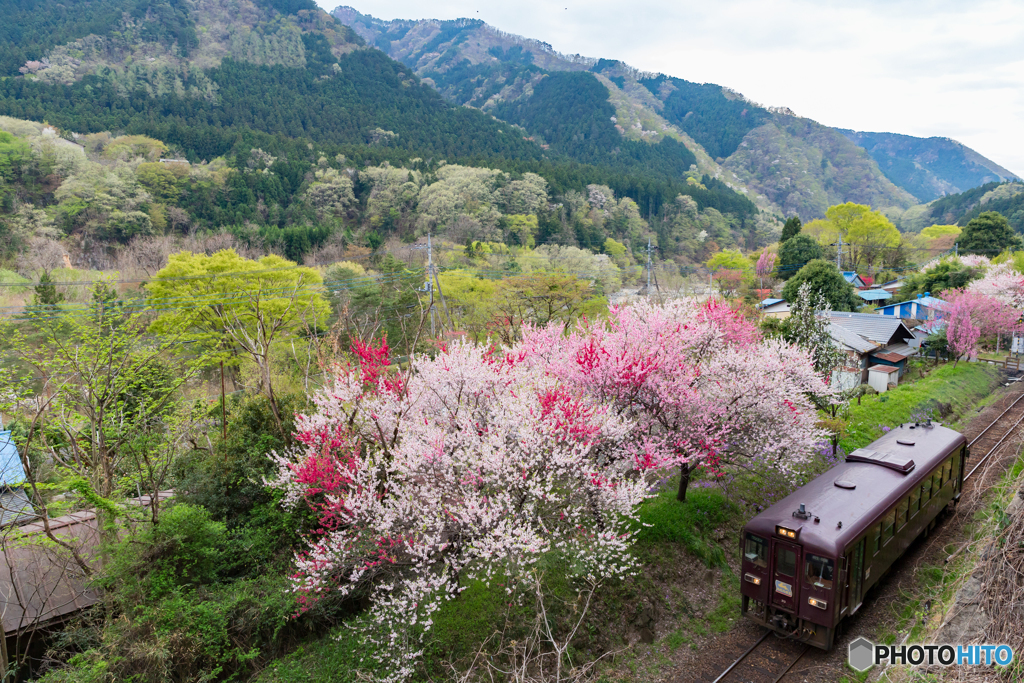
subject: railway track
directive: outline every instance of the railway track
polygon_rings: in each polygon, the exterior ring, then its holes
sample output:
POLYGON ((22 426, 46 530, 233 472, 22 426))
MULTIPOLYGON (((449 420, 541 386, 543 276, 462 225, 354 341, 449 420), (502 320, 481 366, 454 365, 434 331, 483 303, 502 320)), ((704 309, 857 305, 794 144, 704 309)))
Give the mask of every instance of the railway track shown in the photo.
POLYGON ((968 444, 972 452, 970 460, 971 468, 964 476, 965 482, 971 478, 1000 448, 1024 421, 1024 393, 1022 393, 968 444), (1014 421, 1007 429, 1000 434, 998 429, 993 433, 993 427, 1002 422, 1009 422, 1010 420, 1014 421), (985 450, 984 455, 978 458, 978 450, 985 450))
POLYGON ((753 681, 768 683, 778 683, 802 658, 810 648, 808 645, 776 636, 772 631, 766 630, 764 634, 715 679, 709 683, 747 683, 753 681))
MULTIPOLYGON (((801 643, 772 637, 773 631, 767 631, 740 655, 710 683, 779 683, 796 665, 811 648, 801 643)), ((969 463, 970 469, 964 476, 965 483, 995 456, 1024 422, 1024 393, 1020 393, 1006 408, 969 442, 972 453, 969 463)), ((975 481, 975 489, 979 484, 975 481)))

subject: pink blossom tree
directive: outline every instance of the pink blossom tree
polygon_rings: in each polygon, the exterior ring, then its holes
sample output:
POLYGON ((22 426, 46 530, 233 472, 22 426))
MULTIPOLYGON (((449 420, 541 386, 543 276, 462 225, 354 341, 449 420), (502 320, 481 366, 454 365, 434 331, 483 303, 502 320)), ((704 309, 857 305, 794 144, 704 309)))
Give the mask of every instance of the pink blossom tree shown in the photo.
POLYGON ((761 287, 763 290, 763 279, 771 275, 774 269, 777 256, 775 253, 765 250, 757 260, 755 270, 757 275, 761 281, 761 287))
POLYGON ((961 290, 948 290, 942 293, 941 298, 946 302, 941 317, 945 321, 947 344, 956 357, 955 366, 960 357, 974 353, 980 339, 1019 330, 1020 310, 1005 302, 1013 298, 1005 295, 1011 292, 1009 288, 1000 289, 1003 295, 983 293, 974 287, 961 290))
POLYGON ((371 599, 374 630, 368 633, 395 681, 409 676, 420 651, 417 639, 431 626, 431 614, 465 588, 467 579, 500 580, 512 594, 526 580, 538 559, 545 554, 561 554, 577 574, 592 580, 629 575, 635 566, 629 552, 638 507, 649 488, 628 463, 602 461, 628 431, 629 418, 524 363, 525 351, 514 346, 502 353, 458 340, 432 358, 414 357, 411 370, 400 374, 386 370, 387 347, 355 348, 359 362, 337 368, 333 386, 313 397, 316 411, 298 419, 299 453, 277 457, 280 472, 273 484, 285 490, 287 504, 309 499, 321 515, 321 527, 296 560, 295 584, 304 606, 329 590, 348 595, 365 588, 371 599))
POLYGON ((1012 261, 989 267, 983 278, 972 282, 967 286, 967 291, 992 297, 1007 305, 1017 309, 1024 309, 1024 277, 1014 269, 1012 261))
POLYGON ((628 417, 630 427, 618 452, 608 458, 628 458, 641 471, 678 469, 680 476, 678 499, 683 502, 692 473, 703 466, 718 475, 724 465, 769 461, 786 468, 806 454, 824 434, 816 427, 817 415, 807 396, 828 393, 828 385, 815 373, 808 353, 781 341, 761 340, 755 326, 717 299, 702 303, 683 299, 656 306, 646 301, 612 310, 607 324, 578 326, 559 343, 560 331, 552 328, 534 330, 523 339, 537 369, 553 374, 564 384, 596 401, 612 403, 616 415, 628 417))

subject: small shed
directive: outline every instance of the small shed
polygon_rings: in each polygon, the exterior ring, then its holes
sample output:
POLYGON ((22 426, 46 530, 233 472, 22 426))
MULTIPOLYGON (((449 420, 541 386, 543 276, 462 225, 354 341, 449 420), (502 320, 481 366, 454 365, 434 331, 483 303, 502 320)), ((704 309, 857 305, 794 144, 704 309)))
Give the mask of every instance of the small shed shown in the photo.
POLYGON ((885 393, 890 385, 895 386, 898 384, 899 368, 894 366, 880 365, 876 365, 868 368, 868 384, 878 392, 885 393))
POLYGON ((859 290, 855 293, 867 302, 872 302, 885 301, 893 297, 893 295, 885 290, 880 288, 873 288, 869 289, 859 290))

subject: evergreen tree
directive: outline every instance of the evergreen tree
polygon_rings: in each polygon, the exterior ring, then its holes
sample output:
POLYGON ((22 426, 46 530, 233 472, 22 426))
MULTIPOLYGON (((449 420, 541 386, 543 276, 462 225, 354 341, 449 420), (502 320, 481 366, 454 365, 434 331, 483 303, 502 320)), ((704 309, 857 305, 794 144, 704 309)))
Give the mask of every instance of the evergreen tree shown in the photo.
POLYGON ((994 211, 986 211, 970 221, 964 229, 957 241, 960 253, 972 253, 986 255, 993 255, 1008 249, 1014 250, 1022 248, 1024 241, 1014 233, 1007 219, 999 213, 994 211))
POLYGON ((781 244, 779 251, 779 263, 776 270, 781 278, 787 280, 792 277, 806 264, 812 261, 823 257, 822 247, 809 235, 799 234, 781 244))
POLYGON ((37 312, 55 310, 60 303, 64 301, 64 294, 57 291, 56 286, 51 277, 49 271, 44 271, 40 278, 39 282, 34 288, 35 293, 32 304, 36 308, 37 312))
POLYGON ((802 226, 801 219, 797 216, 792 216, 786 220, 781 234, 780 243, 784 243, 801 232, 802 226))
POLYGON ((799 295, 801 285, 809 283, 812 296, 820 296, 831 305, 832 310, 841 311, 855 311, 860 306, 861 302, 854 292, 852 285, 846 281, 834 263, 819 259, 812 261, 799 270, 786 284, 783 290, 783 297, 788 301, 792 302, 796 301, 799 295))

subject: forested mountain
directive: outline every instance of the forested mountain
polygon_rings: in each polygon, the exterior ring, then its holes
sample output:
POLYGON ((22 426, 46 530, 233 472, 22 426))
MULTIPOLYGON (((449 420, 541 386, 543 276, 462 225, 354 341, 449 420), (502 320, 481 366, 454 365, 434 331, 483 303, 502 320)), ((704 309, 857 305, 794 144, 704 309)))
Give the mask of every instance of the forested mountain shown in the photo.
MULTIPOLYGON (((338 7, 332 14, 369 42, 407 65, 452 102, 477 107, 524 127, 555 149, 565 140, 546 140, 552 129, 521 115, 543 108, 555 87, 540 87, 546 78, 558 72, 576 72, 573 82, 590 96, 573 102, 573 114, 590 122, 589 137, 582 136, 578 122, 573 120, 572 144, 578 149, 593 143, 593 154, 603 154, 609 143, 600 128, 613 128, 626 140, 640 140, 656 147, 671 139, 681 143, 694 155, 699 173, 716 177, 768 209, 809 218, 820 217, 830 204, 853 201, 896 210, 992 180, 1005 179, 1013 175, 958 143, 885 134, 857 133, 826 127, 782 109, 767 109, 718 84, 699 84, 661 74, 645 74, 618 61, 559 54, 546 43, 506 34, 477 20, 435 21, 382 21, 349 7, 338 7), (605 101, 616 110, 612 118, 591 85, 596 80, 606 87, 605 101)), ((657 158, 672 157, 678 165, 686 158, 674 150, 657 158)))
POLYGON ((900 217, 900 228, 905 231, 916 232, 927 226, 935 224, 965 226, 969 221, 985 211, 995 211, 1005 216, 1017 233, 1024 234, 1024 184, 1019 181, 1009 182, 990 182, 961 193, 948 195, 923 205, 913 207, 900 217))
POLYGON ((938 137, 920 138, 890 133, 875 133, 840 130, 846 137, 869 152, 887 178, 908 191, 921 201, 927 202, 947 194, 954 194, 995 181, 999 182, 1016 178, 1015 174, 954 140, 938 137))
MULTIPOLYGON (((311 249, 329 236, 374 247, 390 237, 413 239, 427 229, 444 233, 456 224, 465 239, 506 239, 511 233, 501 217, 524 209, 521 203, 508 204, 508 188, 528 177, 541 183, 540 200, 529 203, 536 241, 583 246, 600 251, 610 237, 636 251, 661 238, 663 257, 698 258, 708 249, 729 245, 755 246, 773 238, 779 223, 711 175, 707 163, 675 140, 655 146, 620 136, 608 121, 616 114, 601 78, 588 73, 558 75, 538 82, 533 100, 505 100, 502 121, 480 110, 450 104, 408 67, 368 45, 364 39, 307 0, 169 0, 157 3, 122 0, 88 0, 75 8, 27 0, 0 0, 4 21, 0 71, 0 116, 12 116, 0 129, 15 135, 0 144, 0 231, 8 258, 32 235, 57 232, 110 243, 175 229, 223 229, 280 242, 282 230, 304 235, 297 243, 311 249), (481 195, 467 204, 460 199, 443 211, 419 194, 447 175, 481 195), (102 207, 92 206, 97 187, 70 202, 66 188, 117 172, 119 196, 102 207), (156 164, 161 155, 190 161, 161 182, 154 166, 139 175, 139 164, 156 164), (54 140, 84 145, 84 157, 61 147, 66 163, 51 174, 54 140), (183 211, 176 222, 161 218, 170 209, 183 211), (121 141, 116 155, 105 148, 111 140, 121 141), (392 181, 406 190, 389 196, 392 181), (480 171, 449 173, 445 166, 480 171), (117 223, 132 213, 133 225, 117 223)), ((524 57, 520 65, 530 78, 546 76, 524 57)))

